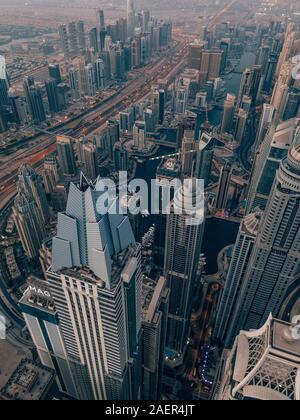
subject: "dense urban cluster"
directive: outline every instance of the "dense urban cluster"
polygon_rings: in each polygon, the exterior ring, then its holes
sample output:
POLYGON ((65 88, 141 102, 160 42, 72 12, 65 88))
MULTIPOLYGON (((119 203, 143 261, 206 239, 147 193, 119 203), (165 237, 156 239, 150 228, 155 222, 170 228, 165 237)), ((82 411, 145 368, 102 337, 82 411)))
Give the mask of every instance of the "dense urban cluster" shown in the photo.
POLYGON ((212 400, 300 400, 300 9, 297 3, 231 0, 216 5, 214 14, 204 15, 196 34, 186 33, 182 27, 152 16, 149 10, 137 11, 133 0, 127 0, 127 16, 107 23, 104 9, 96 12, 97 26, 91 27, 81 20, 60 25, 56 33, 46 30, 53 38, 43 56, 39 56, 37 69, 25 68, 22 77, 9 75, 17 57, 8 64, 4 55, 0 55, 0 234, 0 325, 6 335, 0 341, 0 400, 137 400, 141 401, 212 400), (153 213, 153 193, 149 190, 148 209, 135 213, 136 207, 141 207, 142 191, 136 185, 137 180, 160 191, 158 212, 153 213), (108 212, 99 213, 99 203, 105 195, 108 212), (100 189, 104 179, 109 179, 117 188, 100 189), (128 184, 125 195, 121 175, 126 173, 128 184), (178 203, 184 203, 183 212, 176 212, 178 203), (117 213, 112 210, 115 206, 124 210, 117 213), (170 200, 165 204, 166 190, 170 200))

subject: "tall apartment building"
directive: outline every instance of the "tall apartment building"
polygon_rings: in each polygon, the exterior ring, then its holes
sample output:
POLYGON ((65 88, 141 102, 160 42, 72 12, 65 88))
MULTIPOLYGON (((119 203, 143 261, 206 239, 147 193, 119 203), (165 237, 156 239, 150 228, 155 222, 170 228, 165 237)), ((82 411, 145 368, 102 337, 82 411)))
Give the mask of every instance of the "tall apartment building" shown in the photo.
POLYGON ((181 360, 186 348, 190 330, 190 319, 192 311, 193 297, 195 292, 197 275, 197 270, 199 262, 204 228, 204 202, 203 191, 201 191, 200 185, 195 186, 191 180, 187 184, 175 193, 173 210, 182 206, 182 202, 185 202, 184 210, 181 215, 173 211, 167 217, 167 224, 165 254, 164 274, 167 280, 168 287, 170 290, 170 302, 168 318, 168 325, 166 346, 174 355, 175 359, 181 360), (203 200, 196 203, 196 197, 203 197, 203 200))
POLYGON ((39 252, 42 242, 46 235, 44 225, 41 221, 39 212, 35 202, 32 196, 21 189, 14 201, 14 205, 12 209, 13 217, 22 245, 26 255, 29 259, 33 259, 39 257, 39 252))
POLYGON ((258 150, 254 166, 248 194, 248 200, 247 211, 250 212, 258 207, 263 210, 265 209, 267 204, 274 180, 278 169, 282 159, 286 157, 289 149, 297 140, 299 131, 299 120, 295 119, 291 119, 291 120, 281 123, 276 126, 273 124, 269 129, 263 141, 258 150))
POLYGON ((230 184, 230 181, 232 173, 232 166, 230 162, 226 162, 221 171, 220 176, 218 190, 215 203, 215 208, 221 210, 227 209, 226 208, 228 197, 228 192, 230 184))
POLYGON ((287 157, 282 160, 276 174, 268 202, 253 248, 252 254, 242 279, 240 288, 228 331, 228 342, 233 342, 240 330, 260 328, 266 321, 270 313, 277 316, 288 291, 298 279, 300 260, 300 146, 299 143, 290 148, 287 157))
POLYGON ((73 142, 71 138, 67 136, 59 135, 61 136, 57 136, 57 146, 58 160, 61 172, 65 175, 70 176, 75 175, 77 171, 73 146, 73 142))
POLYGON ((18 178, 18 186, 20 191, 24 191, 27 195, 32 197, 36 205, 39 215, 40 224, 45 226, 48 222, 50 217, 49 210, 44 188, 42 182, 42 178, 34 171, 32 167, 27 164, 23 164, 19 169, 18 178))
POLYGON ((145 277, 143 280, 142 297, 143 335, 143 392, 142 396, 143 400, 162 400, 162 383, 167 325, 170 290, 166 286, 166 278, 160 277, 157 283, 145 277))
POLYGON ((141 395, 141 329, 142 325, 141 304, 141 260, 140 245, 136 243, 127 217, 110 214, 99 215, 99 202, 103 193, 81 181, 80 185, 71 184, 68 199, 66 211, 58 215, 57 236, 53 239, 52 252, 52 263, 47 272, 48 292, 43 295, 48 299, 44 309, 41 303, 37 312, 35 297, 26 294, 22 300, 25 319, 43 364, 56 370, 60 381, 61 389, 77 399, 98 400, 130 400, 139 399, 141 395))

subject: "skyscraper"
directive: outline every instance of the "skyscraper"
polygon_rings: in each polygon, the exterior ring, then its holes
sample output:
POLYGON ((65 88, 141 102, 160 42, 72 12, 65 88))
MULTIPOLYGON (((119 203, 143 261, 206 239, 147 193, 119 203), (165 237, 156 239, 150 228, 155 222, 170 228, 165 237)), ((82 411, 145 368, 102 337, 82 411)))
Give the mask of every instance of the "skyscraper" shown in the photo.
POLYGON ((41 221, 39 212, 33 197, 29 194, 21 189, 20 188, 18 194, 14 201, 13 212, 13 218, 25 253, 30 260, 38 257, 40 248, 45 235, 44 225, 41 221))
POLYGON ((60 168, 63 174, 69 176, 75 175, 77 170, 76 165, 73 147, 73 142, 71 138, 66 136, 60 135, 61 136, 57 136, 57 146, 58 160, 60 168))
POLYGON ((84 70, 85 74, 85 89, 86 87, 85 93, 86 95, 91 97, 95 96, 96 92, 96 88, 95 77, 94 68, 92 64, 90 63, 87 66, 86 65, 84 70))
POLYGON ((276 174, 282 160, 282 159, 286 157, 289 149, 293 144, 299 131, 299 120, 295 119, 290 120, 270 127, 263 141, 258 150, 258 153, 254 165, 248 195, 248 202, 247 211, 250 212, 258 207, 263 210, 265 210, 276 174))
POLYGON ((44 164, 43 173, 42 175, 45 188, 45 192, 48 194, 52 194, 54 192, 59 179, 58 167, 57 160, 55 156, 52 156, 45 158, 44 164))
POLYGON ((134 0, 127 0, 127 35, 130 39, 131 38, 134 36, 135 28, 135 15, 134 4, 134 0))
POLYGON ((71 68, 68 73, 70 86, 72 94, 73 99, 79 99, 81 94, 80 88, 79 71, 79 70, 75 68, 71 68))
POLYGON ((266 321, 270 313, 277 315, 288 290, 298 278, 300 259, 300 175, 300 144, 298 143, 290 149, 287 157, 282 160, 274 181, 267 207, 255 242, 250 260, 244 275, 241 288, 239 292, 228 332, 228 342, 233 342, 240 330, 245 329, 255 329, 261 327, 266 321))
POLYGON ((105 22, 104 12, 103 10, 99 10, 99 41, 100 51, 103 51, 105 46, 106 29, 105 22))
POLYGON ((257 133, 256 138, 254 149, 256 151, 264 139, 273 120, 275 110, 273 106, 268 104, 263 104, 263 111, 260 120, 260 122, 257 133))
POLYGON ((214 340, 224 344, 225 348, 229 345, 226 340, 228 337, 228 328, 235 309, 239 291, 242 286, 243 279, 251 257, 255 240, 258 233, 263 213, 261 210, 247 215, 242 222, 240 226, 238 235, 235 244, 229 269, 226 278, 225 286, 223 290, 219 305, 216 311, 217 315, 213 331, 214 340))
MULTIPOLYGON (((57 235, 53 240, 52 264, 47 273, 48 281, 56 310, 56 314, 73 383, 76 389, 76 398, 81 399, 137 399, 141 392, 140 340, 141 336, 141 295, 140 246, 135 242, 128 217, 110 214, 102 215, 97 212, 98 201, 103 194, 82 182, 77 186, 71 183, 66 212, 59 213, 57 235)), ((39 338, 33 332, 33 339, 39 338)))
POLYGON ((62 83, 62 79, 61 75, 60 66, 59 64, 49 64, 48 68, 49 76, 51 79, 55 79, 57 83, 58 84, 62 83))
POLYGON ((157 283, 145 277, 143 280, 142 297, 143 337, 143 387, 142 400, 162 400, 162 383, 164 355, 167 327, 168 312, 170 292, 167 286, 165 277, 160 277, 157 283))
POLYGON ((195 177, 204 181, 204 187, 206 188, 209 184, 211 173, 213 161, 214 151, 214 138, 207 133, 203 132, 200 139, 199 143, 196 144, 196 149, 197 153, 196 158, 195 177))
POLYGON ((103 60, 99 59, 97 60, 96 60, 94 64, 95 82, 97 90, 105 89, 104 88, 106 83, 105 64, 103 60))
POLYGON ((61 47, 65 55, 68 56, 70 53, 70 45, 68 35, 67 25, 60 25, 58 31, 59 29, 59 35, 60 39, 61 47))
POLYGON ((218 190, 215 203, 215 208, 219 210, 225 210, 227 205, 228 195, 228 193, 232 171, 232 165, 228 162, 226 162, 221 171, 220 176, 218 190))
POLYGON ((146 148, 146 131, 145 122, 143 121, 136 121, 133 127, 133 134, 134 146, 140 151, 146 148))
POLYGON ((77 54, 79 51, 78 35, 77 28, 77 23, 73 21, 68 24, 68 35, 70 50, 73 54, 77 54))
POLYGON ((96 148, 93 144, 89 143, 90 144, 85 144, 83 147, 83 156, 84 172, 87 177, 92 181, 94 181, 98 175, 99 169, 98 171, 97 152, 96 148))
POLYGON ((35 124, 39 124, 46 120, 46 116, 43 101, 42 95, 41 88, 34 83, 34 78, 29 77, 24 80, 24 89, 27 103, 31 116, 32 120, 35 124))
POLYGON ((245 137, 246 128, 247 126, 248 112, 241 108, 238 110, 237 117, 237 121, 235 133, 235 138, 237 142, 242 143, 245 137))
POLYGON ((98 33, 97 27, 93 27, 89 32, 89 44, 90 48, 92 48, 95 53, 97 53, 99 52, 99 48, 98 33))
POLYGON ((229 94, 227 94, 227 98, 224 102, 224 109, 221 127, 221 132, 224 133, 229 133, 231 129, 233 122, 233 118, 235 106, 235 102, 236 98, 235 95, 229 94))
POLYGON ((243 74, 240 87, 239 95, 238 96, 236 106, 238 110, 241 106, 242 100, 244 95, 249 96, 252 101, 252 105, 255 106, 257 100, 260 92, 262 76, 261 71, 261 66, 256 66, 246 68, 243 74))
POLYGON ((196 196, 201 197, 203 193, 191 181, 175 193, 174 202, 175 207, 181 207, 183 200, 185 203, 183 214, 177 214, 172 211, 167 217, 167 227, 165 247, 165 253, 164 274, 167 280, 167 284, 170 291, 170 300, 166 346, 174 355, 175 359, 181 361, 186 348, 190 330, 190 319, 192 311, 193 297, 195 292, 197 272, 199 261, 204 228, 204 202, 200 203, 195 207, 196 196), (189 223, 192 218, 198 219, 198 223, 193 224, 189 223))
POLYGON ((114 160, 115 170, 116 172, 123 171, 128 171, 129 161, 128 151, 127 150, 124 144, 120 143, 116 143, 114 147, 114 160))
POLYGON ((49 109, 51 113, 57 113, 61 111, 60 102, 59 104, 58 90, 57 83, 56 79, 48 79, 45 83, 49 106, 49 109))
POLYGON ((18 178, 18 184, 19 190, 24 191, 27 195, 32 197, 35 203, 38 210, 39 216, 39 224, 44 226, 48 223, 50 215, 49 213, 49 209, 41 177, 27 164, 23 164, 19 169, 18 178))
POLYGON ((114 152, 114 145, 120 141, 120 130, 119 121, 113 120, 108 120, 105 135, 105 149, 108 153, 110 159, 111 159, 112 162, 114 158, 113 150, 114 152))
POLYGON ((84 23, 81 19, 80 21, 78 21, 76 25, 78 40, 78 45, 81 52, 85 52, 86 48, 86 44, 85 31, 84 23))
POLYGON ((293 336, 292 330, 293 325, 275 319, 270 315, 261 329, 253 331, 241 331, 239 335, 236 339, 232 350, 224 352, 222 359, 220 374, 215 393, 214 400, 231 400, 242 401, 240 400, 263 401, 291 401, 300 400, 300 388, 298 383, 300 372, 300 340, 293 336))
POLYGON ((182 173, 185 175, 190 176, 192 175, 194 158, 195 154, 193 153, 192 153, 195 149, 196 144, 194 138, 194 131, 190 130, 186 130, 184 134, 184 138, 183 138, 181 154, 182 166, 182 173))
POLYGON ((8 96, 9 83, 8 82, 6 70, 6 66, 5 57, 0 55, 0 105, 4 107, 9 105, 8 96))

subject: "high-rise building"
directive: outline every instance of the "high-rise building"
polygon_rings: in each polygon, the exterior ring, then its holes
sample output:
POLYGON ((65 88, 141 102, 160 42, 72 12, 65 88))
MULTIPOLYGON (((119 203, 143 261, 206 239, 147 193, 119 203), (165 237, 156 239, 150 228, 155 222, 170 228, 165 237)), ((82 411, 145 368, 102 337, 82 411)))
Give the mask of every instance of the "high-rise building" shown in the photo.
POLYGON ((0 55, 0 105, 4 107, 9 105, 8 94, 9 84, 6 71, 6 64, 5 57, 0 55))
POLYGON ((95 61, 94 66, 95 81, 96 89, 99 90, 104 89, 106 84, 105 64, 103 60, 99 59, 95 61))
POLYGON ((282 68, 283 65, 297 52, 295 48, 295 46, 300 37, 300 32, 296 30, 296 27, 294 22, 290 22, 287 26, 287 28, 285 36, 284 44, 280 54, 279 59, 277 64, 276 75, 278 77, 282 68))
POLYGON ((155 264, 159 267, 163 268, 164 266, 166 234, 167 218, 166 210, 165 205, 169 205, 163 203, 164 192, 164 188, 171 188, 170 195, 170 200, 174 199, 176 183, 176 180, 181 179, 182 172, 181 171, 181 161, 173 158, 168 158, 162 160, 156 171, 156 186, 160 188, 161 192, 160 199, 160 209, 159 214, 155 215, 155 235, 153 248, 154 254, 154 258, 155 264))
POLYGON ((130 39, 131 38, 134 36, 135 30, 135 17, 134 0, 127 0, 127 35, 130 39))
POLYGON ((89 47, 96 53, 100 52, 99 51, 99 48, 98 33, 97 27, 93 27, 89 32, 89 47))
POLYGON ((27 104, 31 115, 32 121, 36 124, 40 124, 46 120, 46 116, 43 101, 42 95, 41 88, 35 84, 33 78, 26 78, 24 83, 24 87, 27 104))
POLYGON ((299 113, 300 103, 300 89, 298 88, 290 88, 288 92, 282 118, 285 121, 300 115, 299 113))
POLYGON ((79 73, 78 69, 72 68, 71 68, 68 75, 69 77, 69 81, 73 99, 79 99, 81 94, 80 90, 79 73))
POLYGON ((145 149, 146 145, 146 131, 145 122, 143 121, 136 121, 133 127, 133 135, 134 145, 137 149, 141 151, 141 150, 145 149))
POLYGON ((45 157, 43 172, 42 174, 45 191, 47 194, 51 194, 54 192, 59 179, 59 175, 58 168, 57 160, 55 156, 45 157))
POLYGON ((293 335, 293 331, 294 325, 275 319, 270 315, 260 330, 241 331, 236 339, 232 351, 227 350, 223 353, 220 371, 214 396, 215 400, 277 401, 291 401, 300 400, 300 389, 299 385, 300 365, 300 339, 293 335))
POLYGON ((106 125, 105 138, 105 147, 104 147, 108 154, 111 161, 115 160, 114 159, 114 145, 120 142, 120 128, 119 121, 115 120, 108 120, 106 125))
POLYGON ((39 216, 40 224, 46 225, 49 220, 49 209, 41 177, 27 164, 22 164, 19 170, 18 177, 18 184, 19 190, 24 191, 27 195, 32 197, 35 203, 38 210, 39 216))
POLYGON ((235 244, 229 269, 226 278, 225 286, 222 293, 216 313, 217 315, 213 331, 213 337, 216 342, 223 343, 225 347, 227 347, 228 329, 235 309, 239 291, 242 286, 243 279, 251 257, 253 248, 259 229, 263 213, 261 210, 247 215, 242 222, 240 226, 238 235, 235 244))
POLYGON ((241 108, 238 111, 237 116, 237 120, 235 134, 235 138, 237 142, 242 143, 245 137, 246 129, 247 126, 248 112, 241 108))
POLYGON ((292 74, 293 64, 290 62, 285 62, 282 66, 277 80, 274 87, 271 101, 271 105, 274 106, 278 119, 282 118, 290 86, 292 82, 292 74))
POLYGON ((228 162, 226 162, 221 171, 220 176, 218 190, 215 203, 215 208, 219 210, 225 210, 227 205, 228 197, 228 191, 229 189, 232 172, 232 165, 228 162))
POLYGON ((68 23, 68 35, 70 50, 73 54, 77 54, 79 51, 78 35, 77 28, 77 24, 75 21, 68 23))
POLYGON ((251 181, 248 194, 248 202, 247 211, 250 212, 258 207, 263 210, 266 208, 269 197, 276 174, 281 162, 287 155, 289 149, 293 144, 299 131, 299 122, 296 118, 270 127, 262 143, 259 148, 254 165, 251 181))
POLYGON ((268 104, 263 104, 263 109, 262 114, 260 119, 260 123, 258 129, 255 143, 254 150, 257 151, 265 137, 270 127, 274 117, 275 109, 272 105, 268 104))
POLYGON ((204 187, 206 188, 209 184, 212 169, 214 153, 214 143, 215 145, 214 138, 206 132, 202 132, 199 143, 196 144, 196 159, 195 176, 200 179, 204 181, 204 187))
POLYGON ((200 70, 201 66, 202 52, 207 44, 203 43, 205 42, 195 41, 189 45, 189 49, 188 66, 193 69, 200 70))
POLYGON ((26 116, 24 110, 24 103, 23 98, 20 97, 17 93, 15 89, 11 88, 10 88, 8 92, 9 106, 11 110, 13 122, 17 124, 18 125, 22 123, 22 122, 26 120, 26 116))
POLYGON ((227 94, 227 98, 224 102, 224 110, 222 119, 221 130, 222 133, 229 133, 232 127, 235 106, 235 102, 236 98, 235 95, 229 94, 227 94))
POLYGON ((57 113, 61 111, 58 94, 58 87, 56 79, 47 79, 49 80, 45 81, 45 86, 49 105, 49 109, 51 113, 57 113))
POLYGON ((239 292, 228 332, 228 342, 233 342, 240 330, 260 328, 266 321, 271 312, 276 317, 289 289, 298 278, 300 255, 300 234, 299 230, 300 206, 300 144, 298 143, 290 149, 287 157, 282 160, 274 181, 270 196, 258 234, 256 238, 251 257, 242 281, 242 286, 239 292))
POLYGON ((152 92, 152 102, 151 106, 155 120, 156 125, 157 124, 163 124, 165 112, 165 92, 163 89, 159 89, 159 90, 155 88, 152 92))
POLYGON ((92 97, 96 95, 96 88, 95 77, 94 68, 92 64, 90 63, 86 66, 85 67, 85 89, 86 87, 85 94, 88 96, 92 97))
POLYGON ((157 283, 146 277, 143 279, 142 294, 143 344, 143 386, 142 399, 156 401, 162 399, 162 383, 164 360, 164 356, 167 328, 168 312, 170 291, 167 287, 165 277, 160 277, 157 283))
POLYGON ((33 197, 29 194, 21 189, 20 188, 18 194, 14 201, 13 210, 13 218, 25 253, 30 260, 38 257, 40 248, 45 236, 45 229, 44 225, 41 221, 39 212, 33 197))
POLYGON ((73 146, 73 142, 71 138, 67 136, 60 135, 58 136, 57 137, 57 146, 58 160, 60 168, 60 169, 64 175, 70 176, 75 175, 77 171, 74 153, 73 146))
POLYGON ((76 25, 78 41, 78 46, 81 52, 85 52, 86 48, 86 44, 85 31, 84 22, 81 20, 79 20, 76 25))
POLYGON ((199 185, 195 186, 194 181, 190 180, 186 185, 175 192, 174 203, 174 208, 181 208, 183 200, 185 203, 183 214, 178 214, 172 211, 167 217, 167 227, 165 249, 165 255, 164 274, 167 280, 167 284, 170 291, 170 300, 166 346, 173 354, 175 360, 182 361, 182 357, 186 349, 190 331, 190 324, 193 302, 196 286, 197 271, 199 262, 204 226, 204 203, 199 201, 195 207, 196 197, 202 197, 202 193, 199 185), (190 223, 191 218, 197 220, 196 224, 190 223))
POLYGON ((132 108, 128 111, 122 112, 121 111, 119 115, 120 129, 121 131, 130 132, 132 131, 134 120, 134 108, 132 108))
POLYGON ((3 133, 8 130, 8 123, 4 107, 0 104, 0 133, 3 133))
POLYGON ((237 110, 241 107, 243 96, 247 96, 251 98, 253 107, 255 105, 260 93, 262 77, 261 68, 262 67, 257 65, 249 68, 246 68, 243 74, 240 86, 240 89, 236 104, 237 110))
POLYGON ((115 170, 116 172, 123 171, 128 171, 129 159, 128 152, 124 144, 120 143, 116 143, 114 147, 114 160, 115 170))
POLYGON ((93 144, 89 143, 83 146, 83 156, 84 172, 87 178, 93 181, 97 178, 99 171, 98 167, 97 154, 97 150, 96 148, 93 144))
POLYGON ((58 84, 62 83, 62 79, 61 75, 60 66, 59 64, 49 64, 48 69, 50 79, 55 79, 57 83, 58 84))
POLYGON ((194 131, 190 130, 185 130, 184 136, 182 144, 181 154, 182 166, 182 171, 183 175, 187 175, 191 176, 192 175, 195 153, 192 152, 195 151, 196 144, 194 138, 194 131))
POLYGON ((135 37, 132 39, 131 46, 132 66, 135 67, 139 67, 141 63, 141 41, 140 37, 135 37))
POLYGON ((70 53, 70 46, 68 34, 68 30, 66 25, 60 25, 59 28, 59 35, 60 39, 61 47, 65 55, 68 56, 70 53))
POLYGON ((184 86, 180 84, 176 87, 175 94, 175 113, 183 115, 186 111, 188 101, 189 93, 189 86, 184 86))
POLYGON ((111 69, 110 56, 108 51, 102 51, 100 54, 100 59, 103 60, 105 67, 105 82, 106 82, 111 79, 111 69))
POLYGON ((82 180, 79 186, 71 183, 66 212, 59 213, 57 235, 53 240, 52 253, 52 263, 47 272, 49 290, 53 301, 52 312, 53 316, 46 324, 46 328, 35 328, 44 321, 37 312, 26 319, 43 364, 56 369, 61 382, 72 396, 78 399, 99 400, 133 400, 141 397, 141 329, 142 325, 141 304, 141 294, 142 286, 140 245, 136 244, 128 217, 110 214, 100 215, 97 209, 102 193, 84 184, 82 180))
POLYGON ((99 10, 99 43, 100 51, 103 51, 105 47, 106 30, 105 21, 104 11, 103 10, 99 10))
POLYGON ((145 130, 146 133, 154 133, 156 128, 155 119, 152 109, 147 108, 144 112, 145 130))

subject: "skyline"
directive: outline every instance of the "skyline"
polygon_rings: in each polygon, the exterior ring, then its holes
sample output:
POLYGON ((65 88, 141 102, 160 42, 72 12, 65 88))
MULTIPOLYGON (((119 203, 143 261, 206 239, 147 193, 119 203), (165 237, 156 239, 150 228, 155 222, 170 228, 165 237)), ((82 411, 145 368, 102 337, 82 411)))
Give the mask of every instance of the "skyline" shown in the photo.
POLYGON ((115 0, 111 3, 88 1, 80 4, 50 0, 47 4, 32 0, 16 13, 17 0, 4 8, 0 26, 0 400, 97 400, 104 414, 137 416, 159 414, 185 417, 201 409, 201 401, 240 400, 300 400, 300 76, 300 10, 297 1, 228 0, 178 2, 162 1, 115 0))

